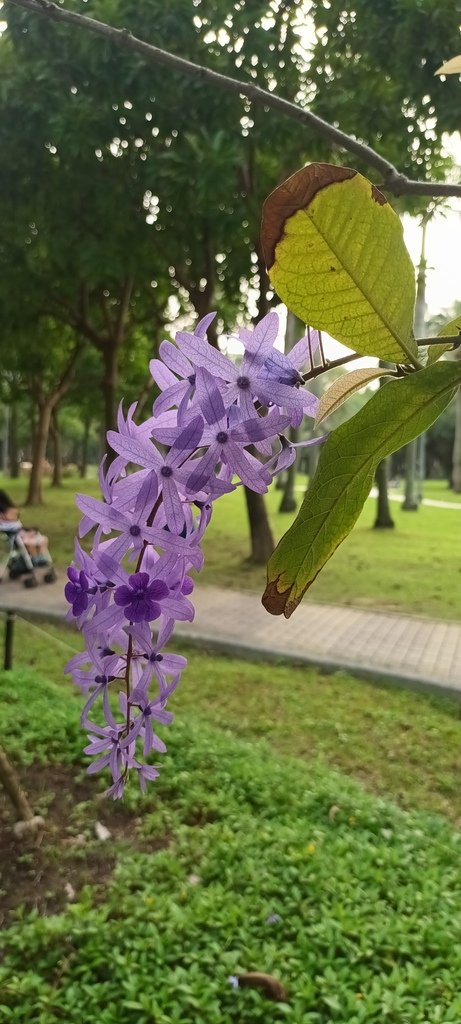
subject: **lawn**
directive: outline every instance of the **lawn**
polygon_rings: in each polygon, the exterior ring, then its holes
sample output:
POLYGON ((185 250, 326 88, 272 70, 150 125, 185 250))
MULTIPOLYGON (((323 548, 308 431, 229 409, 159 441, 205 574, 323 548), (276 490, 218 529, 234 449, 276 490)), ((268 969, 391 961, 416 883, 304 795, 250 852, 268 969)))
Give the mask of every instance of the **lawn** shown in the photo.
MULTIPOLYGON (((440 811, 457 824, 461 824, 461 706, 459 702, 359 680, 344 672, 327 674, 313 668, 261 663, 213 655, 175 643, 174 647, 187 655, 189 662, 180 689, 171 702, 179 724, 193 720, 218 728, 224 725, 237 737, 250 741, 262 739, 269 743, 275 754, 292 754, 314 766, 319 762, 349 775, 373 793, 389 796, 403 808, 440 811)), ((36 671, 47 679, 70 701, 74 696, 74 686, 63 677, 63 665, 82 644, 80 635, 64 626, 18 620, 15 627, 14 667, 25 672, 36 671)), ((73 713, 77 720, 78 704, 73 713)))
MULTIPOLYGON (((425 812, 403 812, 391 802, 366 793, 358 783, 330 768, 323 758, 306 751, 310 760, 274 754, 275 734, 262 742, 247 720, 247 741, 237 735, 233 720, 224 714, 225 728, 211 725, 204 714, 206 699, 199 696, 198 671, 210 694, 226 676, 242 673, 235 690, 263 684, 249 666, 218 659, 198 659, 188 679, 192 694, 169 733, 169 751, 158 783, 143 800, 133 790, 122 805, 99 801, 101 781, 84 779, 77 726, 78 697, 36 670, 20 668, 13 675, 0 674, 3 733, 10 754, 21 764, 36 809, 46 813, 47 828, 40 846, 12 846, 2 806, 1 852, 3 853, 3 901, 6 909, 15 896, 27 904, 7 919, 2 933, 3 959, 0 967, 0 1019, 14 1024, 449 1024, 461 1020, 461 836, 442 819, 425 812), (96 819, 111 831, 108 841, 103 843, 94 836, 96 819), (276 1003, 268 998, 275 981, 248 977, 248 972, 262 972, 275 979, 276 1003)), ((414 718, 424 699, 412 696, 414 718)), ((406 760, 404 744, 398 756, 402 770, 406 760)), ((440 705, 435 721, 450 713, 440 705)))
MULTIPOLYGON (((423 506, 415 513, 403 512, 397 503, 391 504, 397 528, 392 531, 374 531, 372 527, 375 511, 375 500, 370 499, 351 535, 338 550, 308 592, 307 600, 380 608, 451 619, 459 617, 461 605, 460 512, 423 506)), ((218 501, 204 544, 206 563, 202 581, 261 592, 264 586, 265 570, 252 566, 245 560, 248 553, 247 523, 243 495, 238 491, 218 501)), ((72 555, 72 539, 79 516, 73 504, 74 490, 83 487, 80 481, 69 479, 61 490, 46 489, 46 505, 39 510, 24 511, 23 518, 26 523, 37 523, 49 534, 55 559, 58 565, 64 566, 72 555)), ((274 536, 279 539, 292 520, 292 515, 277 513, 280 495, 274 488, 267 499, 274 536)), ((24 494, 24 481, 12 482, 4 480, 3 484, 20 504, 24 494)), ((97 481, 84 481, 84 490, 97 494, 97 481)), ((303 478, 299 478, 299 499, 302 499, 303 478)))

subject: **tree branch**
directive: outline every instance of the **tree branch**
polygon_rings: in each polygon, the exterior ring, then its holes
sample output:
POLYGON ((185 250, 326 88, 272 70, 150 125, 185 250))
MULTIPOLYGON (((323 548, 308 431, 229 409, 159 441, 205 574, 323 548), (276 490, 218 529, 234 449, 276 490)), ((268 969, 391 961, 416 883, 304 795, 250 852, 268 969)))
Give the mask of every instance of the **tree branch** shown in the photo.
POLYGON ((148 61, 166 66, 240 96, 244 96, 258 104, 276 111, 310 128, 336 146, 359 157, 383 176, 382 188, 394 196, 409 195, 448 196, 461 196, 461 184, 451 184, 447 182, 422 181, 410 179, 368 145, 347 134, 306 109, 258 86, 219 73, 156 47, 132 35, 129 30, 116 28, 87 16, 62 8, 50 0, 7 0, 12 5, 33 13, 37 13, 57 22, 63 22, 92 31, 108 39, 115 45, 138 54, 148 61))
POLYGON ((57 404, 69 389, 72 382, 76 366, 82 350, 84 346, 84 342, 80 339, 76 343, 72 351, 68 362, 62 373, 54 392, 54 396, 57 404))

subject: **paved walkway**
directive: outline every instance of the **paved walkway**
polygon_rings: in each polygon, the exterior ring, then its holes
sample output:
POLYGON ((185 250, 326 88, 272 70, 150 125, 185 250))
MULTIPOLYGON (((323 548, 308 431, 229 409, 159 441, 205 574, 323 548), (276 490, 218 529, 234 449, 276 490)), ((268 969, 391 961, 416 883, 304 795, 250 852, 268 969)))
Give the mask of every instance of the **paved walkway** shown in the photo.
MULTIPOLYGON (((461 503, 457 502, 426 498, 423 497, 422 501, 422 505, 432 507, 453 510, 461 510, 461 503)), ((405 500, 403 494, 389 491, 389 500, 401 503, 405 500)), ((374 487, 370 493, 370 497, 377 497, 378 492, 374 487)))
MULTIPOLYGON (((392 613, 383 613, 356 608, 315 604, 305 601, 288 621, 281 617, 270 616, 263 608, 258 595, 208 586, 198 586, 193 597, 197 613, 194 623, 178 623, 177 632, 199 646, 210 647, 233 654, 272 660, 286 659, 293 662, 318 665, 330 669, 345 668, 357 674, 404 682, 413 687, 433 688, 461 696, 461 624, 392 613)), ((67 610, 61 577, 56 584, 27 590, 20 583, 8 581, 0 584, 0 609, 13 609, 20 613, 63 619, 67 610)))
MULTIPOLYGON (((426 498, 423 497, 421 504, 426 506, 451 510, 461 510, 461 503, 457 502, 426 498)), ((401 503, 404 501, 404 495, 390 490, 388 494, 389 500, 401 503)), ((377 488, 373 487, 370 492, 369 497, 372 498, 376 498, 378 494, 377 488)), ((294 488, 298 492, 305 493, 306 489, 305 485, 298 485, 294 488)))

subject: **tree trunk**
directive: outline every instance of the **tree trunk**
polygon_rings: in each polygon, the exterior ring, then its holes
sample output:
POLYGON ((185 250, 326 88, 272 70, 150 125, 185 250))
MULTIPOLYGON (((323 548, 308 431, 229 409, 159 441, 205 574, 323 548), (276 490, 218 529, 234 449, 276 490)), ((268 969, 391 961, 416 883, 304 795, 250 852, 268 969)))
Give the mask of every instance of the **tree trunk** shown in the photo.
MULTIPOLYGON (((295 495, 295 489, 297 469, 297 457, 289 467, 286 473, 286 478, 282 498, 279 507, 279 513, 285 513, 294 512, 297 507, 297 503, 295 495)), ((290 428, 290 439, 295 443, 298 439, 299 433, 298 428, 290 428)))
POLYGON ((18 445, 18 412, 17 401, 13 400, 10 406, 8 445, 8 453, 9 473, 12 479, 18 478, 20 473, 20 465, 18 445))
POLYGON ((107 431, 116 429, 117 419, 117 407, 119 368, 119 346, 113 341, 108 339, 103 353, 104 369, 104 374, 102 383, 102 387, 104 399, 104 428, 106 452, 109 460, 112 461, 115 455, 107 441, 107 431))
POLYGON ((49 434, 53 404, 49 401, 40 405, 38 412, 38 420, 36 426, 33 447, 32 465, 26 502, 26 506, 34 506, 43 504, 42 484, 43 472, 43 464, 45 460, 47 443, 49 434))
MULTIPOLYGON (((297 457, 288 469, 286 474, 283 495, 279 507, 279 513, 290 513, 296 510, 297 504, 295 493, 295 488, 297 468, 297 457)), ((288 310, 287 317, 287 323, 285 341, 285 354, 289 353, 304 330, 304 326, 300 320, 292 313, 288 310)), ((289 435, 292 442, 297 442, 299 439, 299 429, 291 426, 289 435)))
POLYGON ((245 496, 250 529, 251 549, 251 554, 249 559, 253 564, 260 565, 265 565, 273 552, 275 546, 263 495, 244 487, 245 496))
MULTIPOLYGON (((385 458, 382 462, 378 464, 375 474, 375 481, 378 491, 376 509, 376 516, 373 528, 378 529, 395 528, 395 523, 391 516, 389 499, 388 494, 390 458, 385 458)), ((388 368, 392 365, 385 361, 379 359, 379 368, 388 368)), ((379 387, 384 386, 384 382, 381 378, 379 382, 379 387)))
MULTIPOLYGON (((308 449, 308 465, 309 481, 308 488, 316 472, 320 454, 321 449, 320 445, 315 445, 308 449)), ((318 436, 318 431, 314 431, 312 436, 318 436)))
POLYGON ((51 485, 53 487, 62 487, 62 440, 59 425, 57 411, 55 407, 51 417, 51 428, 53 451, 53 471, 51 485))
POLYGON ((389 458, 386 458, 379 463, 376 472, 375 479, 378 490, 376 517, 374 524, 374 529, 383 529, 394 528, 395 524, 390 513, 390 506, 388 494, 389 468, 389 458))
MULTIPOLYGON (((418 458, 419 448, 418 437, 407 445, 405 449, 405 496, 401 509, 411 511, 418 510, 422 491, 422 481, 418 480, 418 458)), ((426 310, 425 288, 426 284, 426 272, 427 266, 425 253, 427 224, 433 211, 423 216, 420 258, 418 267, 416 301, 415 305, 414 328, 416 337, 422 337, 424 333, 426 310)))
POLYGON ((402 505, 403 510, 413 511, 418 510, 419 506, 418 497, 417 469, 418 438, 417 438, 407 444, 405 450, 405 496, 402 505))
MULTIPOLYGON (((314 445, 306 450, 307 463, 308 467, 308 481, 305 494, 307 494, 311 483, 316 472, 321 450, 321 445, 314 445)), ((308 382, 308 389, 319 398, 322 396, 325 385, 321 375, 308 382)), ((320 436, 324 431, 323 426, 315 428, 310 432, 312 437, 320 436)))
POLYGON ((452 488, 457 493, 461 493, 461 388, 458 388, 455 400, 455 434, 453 450, 452 488))
POLYGON ((426 477, 426 458, 427 436, 426 432, 418 436, 417 443, 417 499, 419 504, 422 504, 424 493, 424 484, 426 477))
POLYGON ((87 474, 88 462, 89 439, 91 426, 91 418, 87 415, 84 420, 84 429, 81 447, 81 457, 79 467, 79 474, 81 479, 85 479, 87 474))

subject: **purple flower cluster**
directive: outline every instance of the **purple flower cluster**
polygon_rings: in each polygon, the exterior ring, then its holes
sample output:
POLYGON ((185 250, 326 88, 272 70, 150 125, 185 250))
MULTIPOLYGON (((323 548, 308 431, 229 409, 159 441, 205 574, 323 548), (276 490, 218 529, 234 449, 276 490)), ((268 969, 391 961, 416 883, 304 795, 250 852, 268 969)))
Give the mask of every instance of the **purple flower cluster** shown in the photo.
POLYGON ((315 415, 318 399, 304 388, 300 372, 312 350, 312 342, 302 339, 287 357, 274 348, 279 328, 278 315, 272 311, 251 331, 243 328, 238 335, 245 352, 238 364, 207 343, 206 332, 214 313, 201 320, 194 333, 178 332, 174 343, 163 341, 158 358, 151 361, 150 370, 160 392, 149 419, 139 426, 134 421, 135 406, 118 416, 118 430, 108 432, 108 440, 116 456, 107 468, 101 464, 100 485, 104 501, 78 494, 77 504, 82 513, 80 537, 94 531, 90 554, 76 540, 74 564, 69 568, 65 594, 71 607, 69 613, 84 635, 87 650, 74 656, 66 667, 86 698, 80 721, 89 734, 85 753, 95 758, 88 769, 90 774, 109 767, 113 781, 108 793, 120 798, 129 772, 137 772, 142 790, 159 771, 144 759, 166 747, 154 729, 173 719, 165 705, 177 687, 187 659, 165 650, 178 620, 193 620, 191 571, 200 569, 204 560, 200 544, 216 498, 242 484, 258 492, 265 493, 274 475, 294 461, 296 447, 283 436, 288 427, 299 425, 304 415, 315 415), (100 699, 104 724, 96 724, 89 716, 100 699), (118 713, 108 693, 118 691, 118 713))

